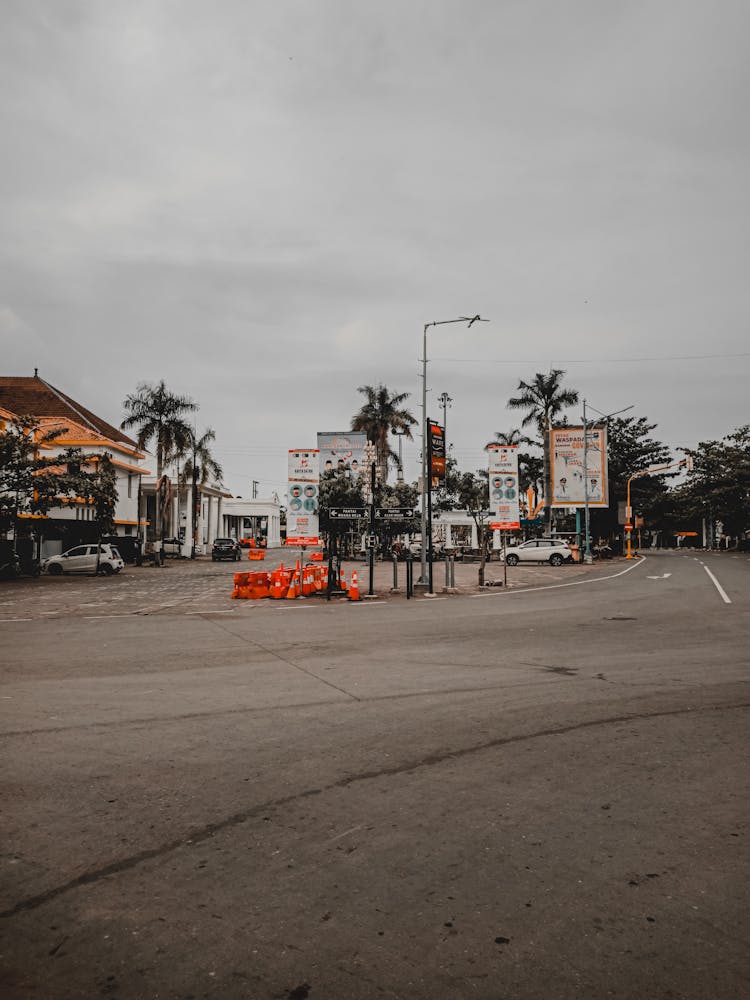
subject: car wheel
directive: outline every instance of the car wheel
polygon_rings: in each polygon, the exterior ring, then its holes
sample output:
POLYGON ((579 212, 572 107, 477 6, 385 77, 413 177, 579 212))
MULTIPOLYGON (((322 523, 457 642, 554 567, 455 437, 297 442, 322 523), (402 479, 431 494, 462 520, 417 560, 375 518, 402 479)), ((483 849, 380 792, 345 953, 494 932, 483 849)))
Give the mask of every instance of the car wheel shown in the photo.
POLYGON ((519 558, 517 554, 511 553, 506 556, 506 564, 510 566, 515 566, 519 563, 519 558))
POLYGON ((105 563, 100 566, 99 571, 101 575, 110 576, 113 574, 114 570, 111 564, 105 563))
POLYGON ((62 566, 56 563, 54 563, 49 566, 48 570, 48 574, 53 576, 57 576, 62 575, 63 571, 62 566))
POLYGON ((563 564, 563 556, 559 553, 553 553, 550 557, 549 561, 551 565, 557 567, 563 564))

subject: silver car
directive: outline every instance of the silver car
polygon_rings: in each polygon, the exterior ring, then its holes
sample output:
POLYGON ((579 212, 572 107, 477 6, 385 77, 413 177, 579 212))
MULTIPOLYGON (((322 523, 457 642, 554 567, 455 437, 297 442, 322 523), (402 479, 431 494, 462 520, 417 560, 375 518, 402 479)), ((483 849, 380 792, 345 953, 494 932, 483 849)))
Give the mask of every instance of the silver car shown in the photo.
POLYGON ((573 554, 567 542, 559 539, 537 538, 525 542, 506 551, 505 559, 507 566, 514 566, 521 562, 531 562, 548 563, 554 566, 559 566, 566 562, 573 562, 573 554))
POLYGON ((116 546, 108 544, 99 545, 98 568, 97 564, 97 545, 85 544, 74 547, 59 555, 47 558, 42 563, 42 569, 50 575, 60 575, 64 573, 83 573, 93 574, 98 570, 99 574, 108 575, 118 573, 124 568, 124 562, 116 546))

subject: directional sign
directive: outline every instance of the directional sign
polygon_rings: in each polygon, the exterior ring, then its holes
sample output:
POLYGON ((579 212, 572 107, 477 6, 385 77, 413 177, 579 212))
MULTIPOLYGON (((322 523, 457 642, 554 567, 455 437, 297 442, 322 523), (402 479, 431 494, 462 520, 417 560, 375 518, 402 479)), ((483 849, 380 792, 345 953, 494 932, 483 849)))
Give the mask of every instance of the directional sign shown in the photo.
POLYGON ((327 512, 330 519, 358 519, 365 516, 367 512, 366 507, 330 507, 327 512))
POLYGON ((398 520, 417 517, 419 513, 408 507, 393 507, 391 508, 376 508, 375 515, 377 519, 394 520, 398 520))

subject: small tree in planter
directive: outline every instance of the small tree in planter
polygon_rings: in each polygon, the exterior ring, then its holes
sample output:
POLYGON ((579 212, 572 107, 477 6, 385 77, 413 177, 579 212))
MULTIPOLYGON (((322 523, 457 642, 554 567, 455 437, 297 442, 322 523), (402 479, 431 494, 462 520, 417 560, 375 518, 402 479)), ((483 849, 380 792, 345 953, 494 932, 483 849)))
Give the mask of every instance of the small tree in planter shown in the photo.
POLYGON ((488 509, 489 495, 487 473, 461 473, 458 482, 457 494, 461 508, 466 509, 476 525, 480 552, 480 563, 478 573, 478 585, 483 587, 485 580, 485 569, 487 553, 487 526, 489 521, 490 513, 488 509))

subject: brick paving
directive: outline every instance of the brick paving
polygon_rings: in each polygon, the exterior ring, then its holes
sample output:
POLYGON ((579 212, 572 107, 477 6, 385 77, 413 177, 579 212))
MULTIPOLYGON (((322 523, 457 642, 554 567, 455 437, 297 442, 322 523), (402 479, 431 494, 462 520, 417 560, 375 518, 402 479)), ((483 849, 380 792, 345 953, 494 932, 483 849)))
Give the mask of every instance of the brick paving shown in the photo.
MULTIPOLYGON (((101 617, 165 614, 200 614, 240 612, 243 608, 279 607, 279 601, 232 601, 231 596, 234 572, 276 568, 280 564, 293 565, 299 553, 294 550, 269 550, 265 562, 213 562, 205 557, 194 560, 167 560, 165 567, 129 566, 115 577, 65 576, 0 582, 0 622, 50 620, 73 617, 92 620, 101 617)), ((567 584, 593 576, 608 576, 626 566, 623 559, 590 566, 570 565, 555 568, 548 565, 507 567, 507 589, 567 584)), ((374 591, 379 600, 405 601, 406 565, 398 562, 398 592, 393 592, 393 565, 389 562, 376 562, 374 574, 374 591)), ((455 562, 455 595, 482 594, 478 584, 478 563, 455 562)), ((365 561, 347 561, 343 566, 348 582, 356 568, 361 595, 366 595, 369 584, 369 568, 365 561)), ((485 566, 485 580, 498 586, 485 588, 485 593, 502 591, 504 583, 503 563, 492 561, 485 566)), ((439 561, 433 567, 433 589, 441 597, 445 592, 445 564, 439 561)), ((414 564, 415 581, 419 574, 419 564, 414 564)), ((429 599, 417 593, 416 600, 429 599)))

